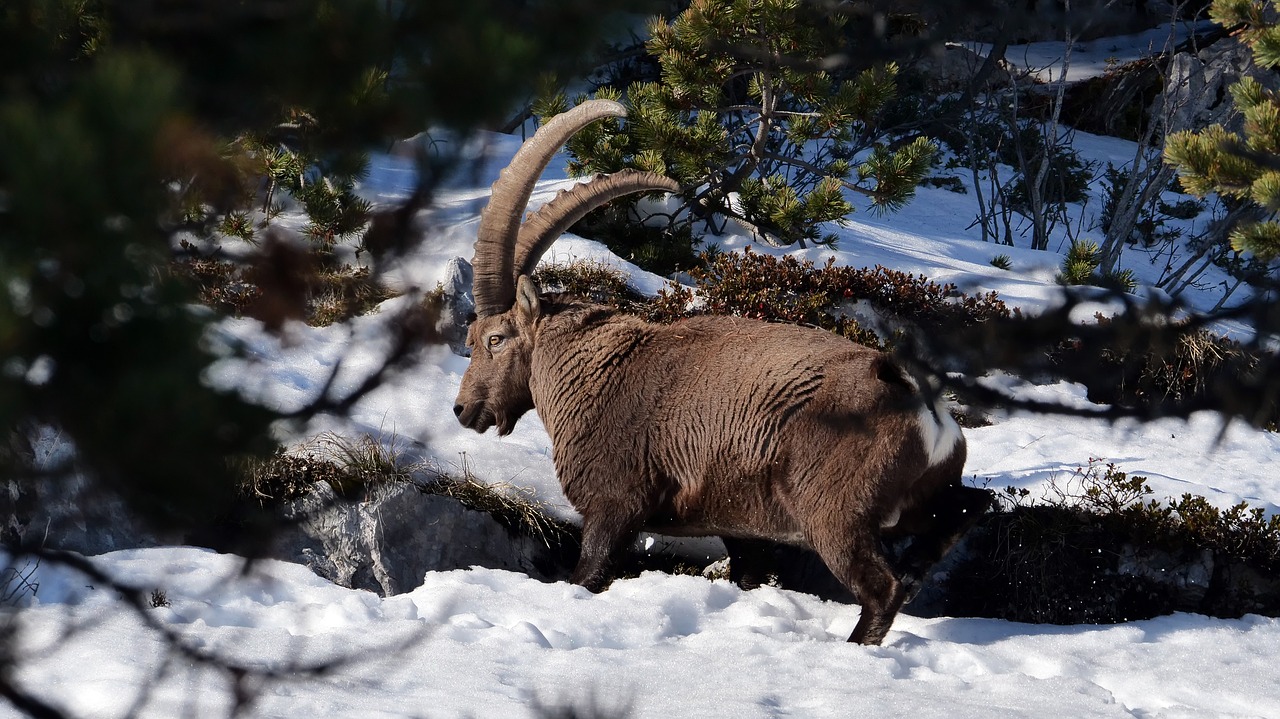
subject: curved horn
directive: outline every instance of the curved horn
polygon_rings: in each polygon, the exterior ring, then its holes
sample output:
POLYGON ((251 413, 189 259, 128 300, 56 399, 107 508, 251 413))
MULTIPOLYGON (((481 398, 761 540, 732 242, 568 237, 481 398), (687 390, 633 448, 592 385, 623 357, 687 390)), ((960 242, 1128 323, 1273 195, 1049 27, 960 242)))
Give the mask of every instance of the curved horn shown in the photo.
POLYGON ((626 115, 626 107, 614 101, 595 98, 550 119, 522 146, 491 188, 491 199, 481 215, 473 261, 474 273, 473 294, 477 315, 481 317, 501 313, 511 308, 515 300, 514 246, 521 219, 535 184, 551 159, 574 133, 592 122, 605 117, 622 117, 626 115))
POLYGON ((514 279, 523 274, 531 274, 539 259, 556 239, 587 213, 619 197, 638 192, 664 191, 675 193, 681 188, 676 181, 656 173, 626 169, 610 175, 600 175, 569 190, 562 190, 556 197, 533 214, 519 229, 514 255, 514 279))

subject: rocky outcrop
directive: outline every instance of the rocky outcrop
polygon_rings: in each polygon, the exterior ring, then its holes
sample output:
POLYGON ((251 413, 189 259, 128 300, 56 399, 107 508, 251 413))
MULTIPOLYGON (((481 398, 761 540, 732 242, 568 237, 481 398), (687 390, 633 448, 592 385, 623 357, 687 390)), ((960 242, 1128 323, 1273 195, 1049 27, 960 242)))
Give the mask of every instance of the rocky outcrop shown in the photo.
POLYGON ((987 516, 934 572, 922 609, 951 616, 982 616, 1037 623, 1112 623, 1153 617, 1177 611, 1195 612, 1212 616, 1237 617, 1247 613, 1280 616, 1280 574, 1275 566, 1263 566, 1259 561, 1212 552, 1177 534, 1127 522, 1057 506, 1026 506, 987 516))
POLYGON ((1076 129, 1138 141, 1150 122, 1162 133, 1201 129, 1212 124, 1220 124, 1235 132, 1242 130, 1243 122, 1230 93, 1230 87, 1244 77, 1252 77, 1272 91, 1280 90, 1280 83, 1274 73, 1260 71, 1253 62, 1250 51, 1234 37, 1216 32, 1217 37, 1194 49, 1182 49, 1170 55, 1147 58, 1116 67, 1102 75, 1075 83, 1067 89, 1063 109, 1063 120, 1076 129))
POLYGON ((417 486, 405 482, 376 488, 367 500, 356 502, 341 501, 327 483, 317 483, 309 494, 283 508, 286 526, 277 533, 266 556, 309 566, 315 573, 343 586, 365 589, 384 595, 400 594, 421 586, 425 573, 478 566, 518 571, 543 580, 562 579, 567 575, 557 547, 550 547, 538 539, 509 530, 487 513, 468 509, 451 497, 423 493, 417 486))
POLYGON ((72 551, 88 555, 117 550, 155 546, 165 541, 176 541, 178 537, 161 537, 150 530, 126 505, 118 495, 91 481, 73 467, 73 446, 51 427, 37 426, 13 432, 6 450, 24 471, 0 480, 0 531, 5 542, 14 546, 47 547, 72 551))
POLYGON ((1266 89, 1280 92, 1280 81, 1273 72, 1262 71, 1253 63, 1251 51, 1234 37, 1226 37, 1200 50, 1180 52, 1174 55, 1169 64, 1163 95, 1154 103, 1150 112, 1155 113, 1163 111, 1167 103, 1171 127, 1175 130, 1200 129, 1212 124, 1220 124, 1231 131, 1240 132, 1244 125, 1228 88, 1246 76, 1257 79, 1266 89))
MULTIPOLYGON (((934 48, 910 64, 909 68, 920 80, 922 85, 930 92, 941 94, 967 90, 984 65, 985 57, 966 47, 953 43, 945 43, 934 48)), ((981 90, 987 87, 1006 87, 1010 82, 1010 74, 1003 65, 995 64, 976 90, 981 90)))
POLYGON ((456 355, 469 356, 465 343, 467 330, 475 311, 475 306, 472 291, 474 273, 470 262, 463 258, 459 257, 447 261, 443 283, 443 303, 442 312, 436 328, 440 335, 456 355))

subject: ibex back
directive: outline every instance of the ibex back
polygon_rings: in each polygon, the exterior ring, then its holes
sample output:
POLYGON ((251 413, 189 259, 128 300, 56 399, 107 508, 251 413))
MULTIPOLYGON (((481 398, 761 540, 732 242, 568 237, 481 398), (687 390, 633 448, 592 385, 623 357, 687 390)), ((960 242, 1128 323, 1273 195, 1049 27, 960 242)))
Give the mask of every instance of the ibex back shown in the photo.
POLYGON ((528 142, 496 184, 477 241, 475 294, 478 317, 467 334, 472 356, 454 409, 460 423, 482 433, 494 425, 504 435, 527 410, 536 409, 552 440, 554 462, 565 495, 583 517, 583 548, 571 580, 598 592, 607 584, 609 558, 643 529, 671 535, 716 535, 726 540, 733 579, 746 586, 758 583, 760 568, 750 560, 762 539, 812 548, 862 603, 862 613, 849 641, 878 644, 925 574, 988 505, 989 494, 960 484, 966 445, 955 421, 923 396, 916 382, 890 357, 821 330, 729 317, 699 317, 668 325, 653 324, 585 301, 542 297, 528 274, 548 244, 586 210, 625 192, 679 189, 669 179, 647 173, 620 173, 583 184, 548 204, 521 226, 518 220, 534 181, 561 142, 588 121, 622 112, 618 104, 595 100, 553 120, 528 142), (911 533, 914 539, 894 569, 881 550, 881 535, 911 533))

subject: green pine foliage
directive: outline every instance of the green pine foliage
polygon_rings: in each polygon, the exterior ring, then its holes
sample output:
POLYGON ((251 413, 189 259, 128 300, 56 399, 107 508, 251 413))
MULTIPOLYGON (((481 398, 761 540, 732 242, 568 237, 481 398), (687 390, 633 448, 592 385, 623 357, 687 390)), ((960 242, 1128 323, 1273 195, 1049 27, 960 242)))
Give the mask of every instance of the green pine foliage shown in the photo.
POLYGON ((1060 284, 1069 285, 1091 285, 1110 288, 1126 292, 1133 292, 1137 286, 1136 278, 1130 269, 1115 270, 1105 273, 1098 272, 1101 262, 1101 249, 1096 242, 1089 240, 1072 240, 1063 262, 1062 269, 1057 278, 1060 284))
MULTIPOLYGON (((632 83, 624 91, 604 87, 596 95, 625 101, 631 110, 626 122, 603 121, 569 141, 570 172, 580 175, 615 172, 627 166, 664 173, 689 188, 688 206, 701 218, 717 215, 744 219, 776 244, 831 243, 835 236, 823 229, 824 223, 840 223, 854 208, 846 192, 867 197, 875 208, 888 211, 902 207, 930 167, 937 147, 923 137, 891 147, 877 131, 878 114, 895 95, 897 68, 892 63, 853 72, 835 62, 845 36, 848 19, 830 8, 798 0, 696 0, 673 21, 652 20, 647 50, 661 66, 661 81, 632 83)), ((542 101, 535 110, 545 117, 566 107, 563 96, 542 101)))
POLYGON ((1062 270, 1058 278, 1061 283, 1067 285, 1078 285, 1093 284, 1094 275, 1100 264, 1100 249, 1098 243, 1088 240, 1072 241, 1063 262, 1062 270))
MULTIPOLYGON (((208 385, 210 364, 239 349, 212 341, 219 314, 196 306, 202 298, 232 312, 255 302, 270 329, 290 317, 348 316, 376 295, 363 275, 340 280, 351 290, 310 314, 311 261, 284 243, 265 243, 249 267, 208 266, 206 273, 174 271, 174 259, 193 254, 187 238, 219 232, 251 240, 256 233, 258 180, 269 177, 308 206, 317 244, 330 243, 363 225, 363 208, 349 192, 365 151, 433 125, 464 133, 505 117, 516 97, 528 96, 541 73, 571 70, 616 4, 578 1, 532 6, 519 0, 472 0, 461 4, 426 0, 297 0, 257 3, 198 0, 152 3, 93 0, 4 0, 0 5, 0 432, 22 439, 36 425, 54 426, 75 447, 75 464, 35 470, 14 454, 0 450, 0 478, 54 483, 76 473, 119 493, 155 527, 189 530, 208 523, 234 499, 228 458, 271 453, 271 426, 281 414, 208 385), (206 279, 230 272, 245 273, 210 299, 206 279)), ((316 405, 304 412, 344 410, 316 405)))
MULTIPOLYGON (((1187 131, 1171 134, 1165 148, 1166 160, 1179 170, 1181 182, 1188 192, 1201 196, 1214 192, 1233 199, 1255 202, 1269 213, 1264 221, 1243 223, 1234 229, 1230 237, 1233 250, 1252 253, 1264 262, 1280 256, 1280 225, 1276 221, 1276 214, 1280 209, 1280 98, 1253 78, 1245 77, 1231 88, 1231 93, 1244 118, 1243 135, 1237 135, 1216 124, 1197 132, 1187 131)), ((1215 0, 1210 7, 1210 18, 1225 26, 1244 25, 1240 38, 1251 47, 1255 63, 1260 67, 1270 69, 1280 65, 1280 26, 1266 6, 1279 7, 1278 3, 1246 0, 1215 0)))

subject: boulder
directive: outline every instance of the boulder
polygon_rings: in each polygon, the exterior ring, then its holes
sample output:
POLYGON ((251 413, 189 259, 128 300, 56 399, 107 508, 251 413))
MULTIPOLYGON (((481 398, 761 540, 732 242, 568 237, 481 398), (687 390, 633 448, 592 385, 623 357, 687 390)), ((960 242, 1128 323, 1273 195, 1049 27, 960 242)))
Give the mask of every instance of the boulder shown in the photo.
POLYGON ((1247 76, 1255 78, 1268 90, 1280 91, 1280 81, 1273 72, 1262 71, 1253 63, 1251 51, 1235 37, 1227 36, 1196 52, 1188 51, 1176 53, 1170 61, 1163 93, 1155 101, 1150 112, 1155 113, 1162 111, 1167 104, 1170 110, 1170 125, 1173 131, 1203 128, 1212 124, 1221 124, 1230 131, 1239 132, 1243 127, 1243 120, 1229 91, 1230 86, 1247 76))
POLYGON ((176 541, 178 537, 161 537, 149 529, 127 506, 119 496, 74 469, 72 444, 50 426, 36 426, 15 431, 6 450, 13 453, 20 466, 30 469, 31 476, 12 476, 0 481, 0 520, 5 541, 20 546, 37 546, 71 551, 91 555, 118 550, 156 546, 166 541, 176 541))
MULTIPOLYGON (((966 47, 955 43, 946 43, 936 47, 932 52, 924 55, 910 65, 910 69, 920 77, 924 86, 928 91, 939 94, 965 91, 984 63, 985 57, 966 47)), ((996 67, 984 83, 989 86, 1003 87, 1008 86, 1011 78, 1008 71, 1002 64, 996 67)))
POLYGON ((467 509, 454 498, 426 493, 411 483, 391 484, 372 490, 369 498, 355 503, 339 499, 327 483, 316 483, 308 495, 287 505, 282 511, 289 524, 276 534, 268 557, 299 563, 339 585, 390 595, 411 591, 422 584, 425 573, 478 566, 518 571, 543 580, 561 579, 568 575, 556 550, 533 538, 511 531, 487 513, 467 509))
POLYGON ((465 258, 457 257, 447 261, 443 282, 443 309, 436 328, 455 354, 466 357, 469 353, 465 346, 467 330, 475 310, 474 300, 472 296, 473 268, 465 258))

